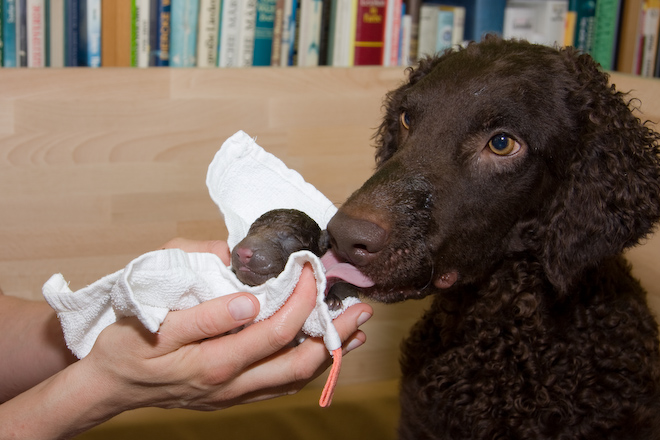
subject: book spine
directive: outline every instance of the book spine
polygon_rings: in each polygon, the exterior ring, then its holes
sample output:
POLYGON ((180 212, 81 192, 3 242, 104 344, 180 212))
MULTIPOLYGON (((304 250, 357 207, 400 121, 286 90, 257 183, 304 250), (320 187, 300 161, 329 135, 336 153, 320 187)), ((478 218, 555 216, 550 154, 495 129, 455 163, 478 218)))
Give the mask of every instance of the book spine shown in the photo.
POLYGON ((582 52, 589 53, 593 49, 593 45, 595 26, 595 2, 592 0, 578 0, 570 7, 576 11, 576 27, 573 45, 582 52))
POLYGON ((435 5, 425 4, 421 6, 420 13, 418 41, 418 49, 417 58, 420 59, 426 56, 434 55, 438 29, 439 6, 435 5))
POLYGON ((150 42, 150 0, 135 0, 135 13, 134 17, 135 23, 135 30, 133 47, 135 52, 133 58, 134 62, 133 66, 142 67, 140 68, 148 67, 150 50, 149 46, 150 42))
POLYGON ((90 67, 101 67, 101 0, 87 0, 86 13, 86 45, 86 65, 90 67))
POLYGON ((239 36, 238 32, 239 28, 240 0, 223 0, 222 12, 220 50, 219 67, 236 67, 238 64, 238 40, 239 36))
POLYGON ((19 67, 27 67, 27 0, 17 0, 17 7, 16 37, 17 45, 17 62, 19 67))
POLYGON ((256 20, 256 8, 257 0, 244 0, 242 3, 241 13, 239 21, 239 28, 238 33, 239 37, 238 42, 238 67, 247 67, 252 66, 254 50, 254 44, 256 20))
POLYGON ((174 67, 192 67, 196 65, 196 44, 198 20, 199 8, 199 3, 195 0, 172 0, 172 19, 170 49, 170 65, 174 67))
POLYGON ((295 31, 295 18, 293 15, 294 7, 294 0, 285 0, 283 8, 282 31, 282 36, 280 48, 280 66, 287 66, 289 63, 289 54, 292 49, 291 46, 295 31))
POLYGON ((311 0, 301 0, 299 26, 300 29, 298 43, 298 66, 319 66, 319 55, 321 32, 322 6, 321 1, 311 0))
POLYGON ((436 36, 435 53, 441 53, 446 49, 451 47, 452 43, 453 35, 454 11, 451 7, 441 7, 438 12, 438 28, 436 36))
POLYGON ((655 60, 658 44, 658 28, 660 24, 660 0, 645 0, 643 6, 644 13, 643 36, 642 61, 640 75, 646 77, 653 77, 655 68, 655 60))
POLYGON ((273 25, 273 32, 271 52, 271 60, 270 62, 271 66, 281 66, 281 49, 283 33, 285 0, 276 0, 275 9, 275 13, 273 25))
POLYGON ((465 27, 466 11, 464 7, 457 6, 453 8, 454 14, 454 18, 452 40, 452 45, 459 45, 463 43, 464 39, 465 27))
POLYGON ((399 40, 401 28, 401 23, 402 7, 401 0, 387 0, 386 7, 384 33, 383 41, 384 41, 382 65, 385 66, 394 66, 398 64, 399 48, 399 40))
POLYGON ((271 64, 276 6, 277 0, 258 0, 256 10, 254 47, 253 60, 252 64, 255 66, 267 66, 271 64))
POLYGON ((154 65, 159 66, 169 66, 170 38, 171 0, 159 0, 157 5, 155 25, 156 25, 155 33, 156 37, 156 48, 154 52, 154 65))
POLYGON ((3 65, 5 67, 17 67, 16 38, 16 0, 3 0, 3 27, 2 32, 4 52, 3 65))
POLYGON ((64 51, 65 59, 64 63, 66 67, 73 67, 79 65, 78 59, 79 49, 80 27, 80 3, 76 0, 65 0, 65 28, 64 32, 65 36, 65 49, 64 51))
POLYGON ((615 62, 615 58, 616 40, 618 32, 619 15, 621 0, 598 0, 596 4, 596 20, 595 24, 594 45, 591 55, 604 69, 609 70, 613 69, 615 62))
POLYGON ((328 65, 329 42, 330 26, 332 4, 332 0, 322 0, 322 12, 319 45, 319 66, 323 66, 328 65))
POLYGON ((27 67, 45 67, 45 4, 44 0, 28 0, 26 4, 27 47, 27 67))
POLYGON ((381 64, 382 59, 385 18, 385 0, 359 0, 357 10, 354 50, 354 65, 377 65, 381 64))
POLYGON ((218 41, 218 36, 220 0, 201 0, 199 14, 199 32, 197 42, 197 53, 198 67, 215 67, 217 64, 217 57, 218 51, 217 47, 218 41))
POLYGON ((412 34, 413 20, 411 15, 405 14, 402 18, 401 46, 400 57, 400 65, 406 66, 413 63, 412 58, 412 34))

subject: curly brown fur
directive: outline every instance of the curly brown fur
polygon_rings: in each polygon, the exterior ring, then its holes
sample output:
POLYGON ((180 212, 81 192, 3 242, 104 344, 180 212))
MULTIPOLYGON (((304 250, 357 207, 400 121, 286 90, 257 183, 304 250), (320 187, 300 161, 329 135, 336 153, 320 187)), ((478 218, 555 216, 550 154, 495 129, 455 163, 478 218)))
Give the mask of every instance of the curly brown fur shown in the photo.
POLYGON ((334 252, 357 266, 377 284, 363 293, 377 300, 392 302, 434 294, 434 302, 402 346, 401 439, 660 439, 660 354, 657 324, 646 303, 645 293, 620 253, 649 235, 660 217, 660 136, 634 115, 630 104, 591 58, 570 48, 558 49, 490 37, 480 43, 423 60, 409 72, 408 81, 387 96, 385 118, 377 133, 377 172, 348 199, 328 227, 334 252))

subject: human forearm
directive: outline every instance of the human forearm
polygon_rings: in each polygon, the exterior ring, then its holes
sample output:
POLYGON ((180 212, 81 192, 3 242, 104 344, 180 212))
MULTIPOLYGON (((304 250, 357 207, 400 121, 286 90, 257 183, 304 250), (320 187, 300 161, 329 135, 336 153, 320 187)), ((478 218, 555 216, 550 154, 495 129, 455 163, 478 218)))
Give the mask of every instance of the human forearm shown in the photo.
POLYGON ((71 366, 0 406, 0 439, 63 439, 70 438, 118 414, 126 409, 120 397, 124 391, 118 385, 94 373, 94 369, 84 361, 71 366))
POLYGON ((45 302, 29 301, 0 294, 0 354, 0 403, 5 401, 19 394, 61 370, 76 360, 68 350, 65 345, 60 325, 53 311, 45 302))

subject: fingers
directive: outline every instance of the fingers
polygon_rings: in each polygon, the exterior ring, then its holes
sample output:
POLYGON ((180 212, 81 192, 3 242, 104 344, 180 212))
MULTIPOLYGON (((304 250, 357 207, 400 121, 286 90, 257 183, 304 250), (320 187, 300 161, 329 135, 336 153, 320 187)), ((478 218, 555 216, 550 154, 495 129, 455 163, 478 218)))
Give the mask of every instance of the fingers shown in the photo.
MULTIPOLYGON (((235 341, 235 346, 245 348, 238 351, 234 350, 231 354, 235 359, 238 367, 242 369, 266 358, 279 351, 290 343, 297 336, 305 321, 312 311, 316 303, 316 282, 310 266, 306 265, 303 269, 301 276, 292 294, 283 306, 271 317, 263 321, 253 324, 234 335, 235 341)), ((216 357, 215 351, 226 341, 217 340, 206 344, 209 356, 216 357)))
POLYGON ((213 253, 220 257, 225 265, 230 265, 230 253, 229 248, 226 242, 221 240, 203 241, 193 240, 182 238, 174 238, 161 247, 164 249, 180 249, 187 252, 213 253))
POLYGON ((169 342, 169 347, 162 348, 175 349, 181 346, 205 339, 216 337, 253 320, 258 313, 260 307, 257 298, 248 293, 238 293, 220 297, 203 303, 189 309, 171 312, 167 316, 159 330, 159 336, 161 340, 169 342))

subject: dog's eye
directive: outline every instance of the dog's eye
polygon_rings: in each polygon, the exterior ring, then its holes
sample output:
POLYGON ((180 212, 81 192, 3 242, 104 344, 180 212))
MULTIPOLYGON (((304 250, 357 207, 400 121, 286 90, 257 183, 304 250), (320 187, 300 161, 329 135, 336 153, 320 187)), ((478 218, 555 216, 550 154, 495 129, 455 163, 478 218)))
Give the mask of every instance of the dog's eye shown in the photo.
POLYGON ((400 115, 400 121, 404 128, 407 130, 410 128, 410 119, 408 113, 405 111, 403 111, 400 115))
POLYGON ((490 139, 488 146, 492 152, 498 155, 504 156, 505 155, 509 155, 516 152, 520 148, 520 144, 510 137, 504 134, 499 134, 490 139))

